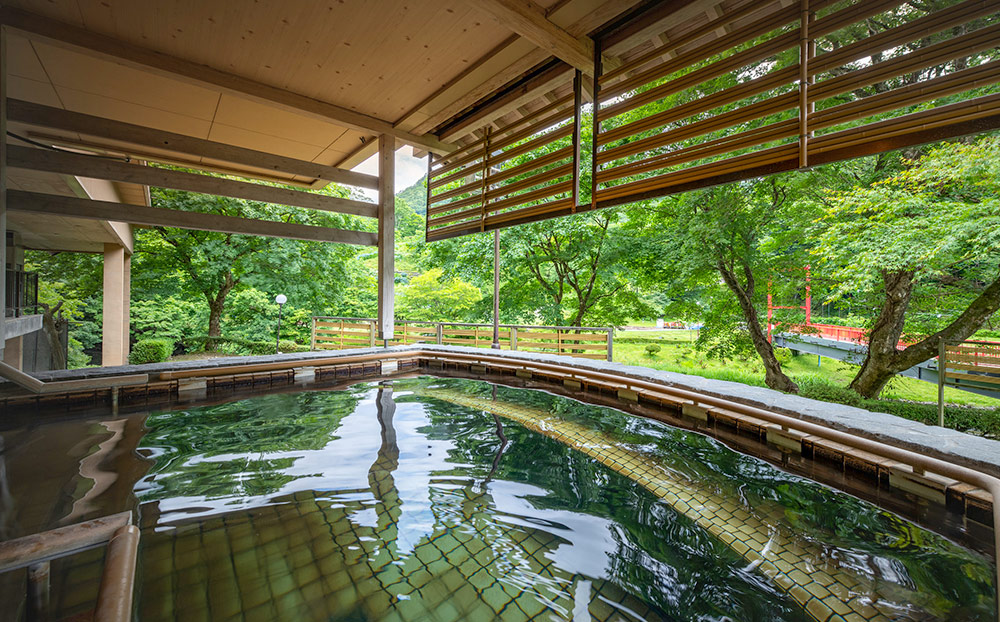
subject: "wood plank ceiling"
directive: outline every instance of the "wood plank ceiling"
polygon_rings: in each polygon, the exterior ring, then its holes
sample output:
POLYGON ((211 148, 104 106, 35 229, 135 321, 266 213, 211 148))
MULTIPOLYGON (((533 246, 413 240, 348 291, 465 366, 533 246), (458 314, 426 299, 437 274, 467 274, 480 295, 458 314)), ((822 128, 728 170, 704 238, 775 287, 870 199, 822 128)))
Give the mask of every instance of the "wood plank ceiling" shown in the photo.
MULTIPOLYGON (((461 145, 473 140, 482 127, 500 118, 515 119, 568 92, 573 69, 539 45, 531 23, 521 32, 490 5, 521 6, 512 0, 437 0, 429 3, 410 0, 154 0, 5 0, 0 16, 8 25, 9 97, 331 166, 353 167, 374 153, 377 132, 347 126, 209 83, 137 63, 114 49, 86 49, 26 27, 19 29, 13 16, 43 19, 57 30, 63 26, 182 61, 357 113, 392 128, 461 145), (483 107, 497 95, 544 66, 555 66, 548 79, 534 82, 534 89, 483 107)), ((565 30, 564 41, 585 41, 587 35, 631 9, 663 5, 662 21, 676 20, 679 28, 693 28, 712 17, 707 13, 740 0, 653 1, 649 0, 541 0, 521 3, 545 22, 541 31, 565 30)), ((52 144, 92 149, 312 187, 326 184, 322 180, 247 167, 71 132, 38 129, 11 122, 10 131, 52 144)), ((661 23, 648 32, 636 31, 607 50, 606 63, 614 64, 617 56, 664 43, 648 33, 665 31, 661 23)), ((11 188, 26 188, 40 181, 17 178, 22 172, 10 171, 11 188)), ((120 185, 121 198, 134 197, 139 190, 120 185)), ((49 188, 60 188, 58 181, 48 181, 49 188)))

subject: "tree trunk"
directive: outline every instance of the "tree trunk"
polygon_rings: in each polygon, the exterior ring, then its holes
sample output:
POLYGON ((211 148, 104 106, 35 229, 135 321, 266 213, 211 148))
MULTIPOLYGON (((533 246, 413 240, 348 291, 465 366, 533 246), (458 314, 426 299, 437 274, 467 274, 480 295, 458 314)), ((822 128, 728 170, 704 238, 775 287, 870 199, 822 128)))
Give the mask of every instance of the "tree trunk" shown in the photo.
POLYGON ((748 269, 744 269, 747 281, 746 288, 741 285, 732 271, 720 263, 717 267, 725 283, 736 296, 748 328, 753 345, 761 359, 765 369, 765 384, 770 388, 790 393, 797 393, 799 389, 796 383, 783 372, 772 347, 759 321, 758 314, 752 300, 754 289, 754 280, 752 274, 748 269))
POLYGON ((67 369, 67 357, 65 352, 62 347, 60 325, 66 321, 61 315, 57 317, 57 314, 63 304, 63 300, 51 308, 47 305, 40 305, 44 307, 43 316, 43 328, 49 345, 51 357, 51 367, 55 370, 67 369))
POLYGON ((896 374, 894 362, 899 352, 897 346, 903 331, 906 311, 912 296, 914 271, 886 272, 882 274, 885 292, 885 297, 877 319, 869 335, 868 350, 861 368, 849 386, 860 395, 867 398, 876 398, 888 382, 896 374))
POLYGON ((868 352, 861 368, 850 385, 860 396, 876 399, 891 377, 936 356, 941 341, 964 341, 983 325, 1000 307, 1000 276, 996 279, 951 323, 936 333, 902 350, 896 348, 902 333, 906 310, 912 294, 914 272, 884 273, 885 299, 870 336, 868 352))
POLYGON ((232 289, 235 287, 236 283, 232 278, 231 274, 227 273, 223 284, 214 297, 208 297, 209 306, 210 310, 208 340, 207 338, 205 347, 207 351, 216 348, 217 342, 213 337, 221 337, 221 317, 224 311, 226 298, 232 289))

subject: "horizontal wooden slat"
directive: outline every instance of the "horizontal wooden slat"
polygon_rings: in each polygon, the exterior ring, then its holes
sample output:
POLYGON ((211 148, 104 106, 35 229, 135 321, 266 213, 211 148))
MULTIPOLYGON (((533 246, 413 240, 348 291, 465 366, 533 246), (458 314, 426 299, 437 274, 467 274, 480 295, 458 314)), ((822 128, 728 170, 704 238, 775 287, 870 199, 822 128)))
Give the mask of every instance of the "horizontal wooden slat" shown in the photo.
POLYGON ((799 122, 797 118, 784 121, 727 136, 645 159, 599 170, 596 178, 599 184, 646 172, 682 164, 700 159, 731 152, 794 136, 799 132, 799 122))
POLYGON ((520 205, 537 200, 572 191, 572 180, 557 183, 491 203, 487 204, 487 211, 492 213, 504 209, 520 205))
POLYGON ((720 130, 795 108, 798 102, 798 93, 791 92, 686 125, 679 128, 630 142, 614 148, 600 151, 597 156, 598 163, 603 163, 618 159, 720 130))
POLYGON ((601 132, 598 138, 598 144, 603 145, 684 119, 779 87, 791 83, 799 74, 799 65, 793 65, 712 94, 700 97, 690 102, 669 108, 658 113, 650 115, 629 123, 601 132))
POLYGON ((563 333, 562 338, 564 342, 573 341, 596 341, 607 342, 607 332, 604 333, 595 334, 577 333, 563 333))
POLYGON ((866 98, 827 108, 810 116, 810 129, 818 130, 841 124, 935 99, 963 92, 1000 81, 1000 61, 992 61, 981 65, 871 96, 866 98))
POLYGON ((981 52, 995 47, 1000 34, 1000 24, 995 24, 945 41, 922 48, 917 51, 838 76, 817 82, 809 88, 808 94, 810 102, 817 102, 850 91, 865 87, 892 78, 981 52))
MULTIPOLYGON (((615 68, 605 72, 600 76, 599 81, 602 88, 619 77, 634 72, 649 63, 660 59, 669 53, 675 56, 680 49, 697 41, 705 36, 705 30, 701 28, 692 28, 689 33, 673 39, 665 46, 655 48, 615 68)), ((713 28, 724 28, 737 21, 749 16, 761 14, 761 6, 757 3, 748 3, 744 7, 734 10, 725 11, 710 23, 713 28)))
POLYGON ((989 0, 967 0, 956 5, 872 35, 848 45, 818 55, 809 61, 810 73, 818 74, 896 47, 902 41, 913 41, 963 24, 976 18, 996 13, 998 9, 996 3, 989 0))
POLYGON ((946 378, 987 384, 993 384, 1000 385, 1000 376, 989 376, 956 372, 946 372, 946 378))
MULTIPOLYGON (((799 36, 797 30, 780 36, 746 50, 721 59, 712 64, 690 72, 670 81, 627 98, 615 104, 601 108, 598 116, 601 121, 620 115, 700 84, 755 62, 761 61, 797 45, 799 36)), ((601 98, 611 95, 602 93, 601 98)))
POLYGON ((984 373, 1000 374, 1000 362, 994 360, 991 364, 984 364, 964 363, 954 362, 949 358, 946 365, 948 369, 976 371, 980 371, 984 373))
POLYGON ((573 163, 568 163, 549 170, 541 172, 516 182, 500 185, 488 191, 486 196, 488 201, 493 201, 502 197, 543 184, 562 177, 573 174, 573 163))
MULTIPOLYGON (((600 90, 600 100, 604 102, 617 97, 628 91, 652 82, 706 60, 720 53, 759 37, 798 20, 800 14, 798 6, 791 6, 774 14, 766 16, 690 51, 676 56, 653 68, 600 90)), ((751 48, 738 52, 692 72, 697 75, 692 85, 697 84, 745 65, 765 58, 796 44, 798 37, 797 30, 782 34, 751 48)), ((620 113, 605 114, 602 109, 601 120, 620 113)), ((643 99, 642 104, 662 98, 658 96, 651 99, 643 99)), ((635 108, 621 106, 621 111, 635 108)))
POLYGON ((521 164, 497 171, 491 171, 489 178, 491 184, 499 183, 508 179, 529 173, 562 160, 572 157, 573 153, 573 146, 568 146, 532 159, 521 164))
POLYGON ((730 172, 759 166, 780 161, 798 154, 798 144, 792 144, 762 150, 755 153, 722 160, 690 168, 649 179, 616 186, 598 191, 598 200, 630 195, 635 193, 664 188, 699 179, 708 178, 725 171, 730 172))
POLYGON ((606 350, 606 344, 582 343, 569 343, 565 339, 560 343, 563 350, 606 350))

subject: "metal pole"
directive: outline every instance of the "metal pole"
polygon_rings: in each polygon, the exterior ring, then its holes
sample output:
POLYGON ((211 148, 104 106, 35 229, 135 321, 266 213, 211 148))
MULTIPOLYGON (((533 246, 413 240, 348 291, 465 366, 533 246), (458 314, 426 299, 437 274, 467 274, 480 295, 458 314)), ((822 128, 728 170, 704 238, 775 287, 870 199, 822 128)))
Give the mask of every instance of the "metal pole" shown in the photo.
POLYGON ((494 231, 494 248, 493 271, 494 280, 493 303, 493 336, 492 349, 500 349, 499 338, 499 285, 500 281, 499 270, 499 251, 500 247, 499 236, 499 228, 494 231))
POLYGON ((279 349, 280 347, 280 330, 282 314, 282 309, 283 305, 279 303, 279 315, 277 324, 276 335, 276 354, 280 353, 279 349))
POLYGON ((943 338, 939 343, 938 365, 938 425, 944 428, 944 393, 946 374, 946 342, 943 338))

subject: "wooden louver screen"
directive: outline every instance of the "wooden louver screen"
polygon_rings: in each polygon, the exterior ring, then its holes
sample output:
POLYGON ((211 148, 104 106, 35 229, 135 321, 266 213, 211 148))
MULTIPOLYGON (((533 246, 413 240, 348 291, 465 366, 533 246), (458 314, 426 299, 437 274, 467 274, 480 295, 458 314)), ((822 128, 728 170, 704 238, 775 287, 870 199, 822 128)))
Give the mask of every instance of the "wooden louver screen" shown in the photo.
POLYGON ((498 129, 487 128, 482 138, 440 159, 432 159, 428 182, 427 241, 433 241, 539 219, 554 211, 571 209, 575 203, 573 188, 575 176, 574 137, 574 94, 560 98, 515 122, 498 129))
POLYGON ((927 3, 939 10, 918 10, 912 2, 865 0, 849 3, 826 0, 804 0, 789 7, 775 3, 765 15, 759 2, 725 14, 710 24, 726 33, 705 43, 702 30, 674 39, 670 45, 644 53, 599 77, 595 207, 605 207, 720 183, 852 158, 997 127, 1000 110, 1000 61, 996 60, 1000 33, 997 0, 927 3))
POLYGON ((595 71, 596 111, 579 109, 580 89, 507 126, 485 132, 480 139, 432 163, 429 173, 427 239, 431 241, 818 165, 1000 128, 1000 0, 930 0, 926 3, 875 0, 735 0, 712 20, 679 33, 668 31, 658 38, 667 45, 625 53, 620 65, 595 71), (592 174, 580 175, 579 115, 583 114, 593 126, 592 174), (591 201, 581 206, 576 185, 584 176, 592 179, 591 201))

